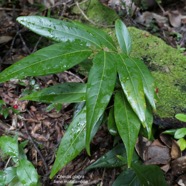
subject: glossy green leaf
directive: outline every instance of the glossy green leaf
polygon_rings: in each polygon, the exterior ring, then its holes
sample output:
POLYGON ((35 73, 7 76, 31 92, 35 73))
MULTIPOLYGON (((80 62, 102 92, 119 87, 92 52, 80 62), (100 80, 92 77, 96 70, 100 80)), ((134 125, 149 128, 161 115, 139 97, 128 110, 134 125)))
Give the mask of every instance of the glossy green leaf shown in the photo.
POLYGON ((177 142, 179 146, 181 151, 184 151, 186 148, 186 140, 184 138, 180 138, 177 142))
POLYGON ((18 157, 19 153, 18 147, 18 143, 17 138, 13 138, 8 136, 1 136, 0 139, 0 148, 6 156, 7 155, 15 157, 18 157))
POLYGON ((115 121, 114 114, 114 108, 112 107, 109 112, 108 120, 108 124, 107 125, 109 133, 114 136, 118 134, 118 133, 115 121))
POLYGON ((143 87, 143 83, 140 75, 138 70, 132 60, 124 55, 120 55, 120 59, 117 60, 117 68, 119 76, 119 79, 123 90, 126 96, 126 97, 135 113, 136 113, 141 122, 142 122, 143 126, 147 126, 146 121, 145 115, 146 113, 146 104, 143 87))
POLYGON ((16 78, 20 79, 25 77, 26 76, 35 76, 52 74, 65 71, 66 70, 81 62, 87 58, 91 53, 91 50, 89 49, 83 44, 76 41, 75 43, 58 43, 42 49, 24 58, 18 62, 5 69, 1 74, 0 72, 0 82, 3 82, 11 79, 12 78, 16 78))
MULTIPOLYGON (((85 144, 86 124, 86 108, 84 108, 73 120, 65 133, 65 134, 62 139, 59 147, 57 153, 55 161, 51 171, 50 178, 53 178, 56 173, 60 170, 67 164, 71 161, 78 155, 79 155, 81 151, 85 148, 85 144)), ((97 131, 99 129, 98 128, 101 123, 101 120, 100 120, 95 127, 91 132, 91 140, 97 131)))
POLYGON ((80 83, 75 83, 71 82, 73 83, 67 83, 59 84, 46 88, 42 90, 23 97, 21 100, 29 100, 42 102, 51 103, 71 103, 80 102, 85 100, 86 86, 86 84, 80 83))
POLYGON ((141 185, 147 186, 158 185, 156 186, 162 185, 160 186, 165 186, 167 185, 162 171, 158 166, 152 165, 143 165, 135 164, 136 163, 132 164, 132 168, 134 171, 136 175, 140 181, 141 185))
POLYGON ((93 61, 93 66, 90 71, 89 73, 87 87, 86 100, 87 114, 86 135, 86 149, 88 153, 89 155, 90 153, 90 137, 91 131, 98 120, 103 113, 110 100, 112 94, 114 89, 116 78, 116 66, 115 59, 116 61, 115 54, 114 54, 103 51, 99 53, 96 56, 93 61))
POLYGON ((174 135, 177 129, 171 129, 164 131, 163 134, 165 134, 174 135))
POLYGON ((137 139, 141 124, 138 118, 131 108, 123 93, 122 92, 118 92, 115 94, 114 107, 114 112, 116 124, 119 134, 122 139, 123 143, 124 142, 127 154, 127 158, 128 166, 130 167, 131 165, 134 149, 137 139))
POLYGON ((95 29, 91 27, 88 30, 88 25, 87 27, 79 23, 75 22, 68 22, 51 18, 44 17, 38 16, 23 16, 17 18, 17 21, 34 32, 38 34, 49 38, 53 40, 62 42, 80 40, 85 42, 90 45, 93 45, 101 49, 102 45, 105 45, 113 48, 113 42, 109 36, 107 34, 100 30, 95 29))
POLYGON ((14 178, 15 180, 17 176, 16 171, 16 167, 9 167, 4 170, 5 178, 5 183, 8 184, 14 180, 14 178))
POLYGON ((32 164, 32 163, 25 159, 21 159, 20 161, 19 159, 19 166, 18 164, 16 172, 20 182, 24 185, 31 186, 36 186, 38 182, 38 175, 36 170, 32 164))
POLYGON ((5 181, 5 175, 4 171, 0 170, 0 180, 1 186, 6 186, 5 181))
POLYGON ((177 129, 174 135, 175 140, 176 139, 179 139, 185 137, 186 135, 186 128, 179 128, 181 129, 177 129))
POLYGON ((86 168, 86 170, 88 170, 96 168, 107 168, 120 167, 126 164, 127 160, 126 161, 126 162, 121 161, 117 156, 120 155, 123 157, 127 156, 126 155, 126 152, 123 144, 120 144, 118 145, 104 155, 102 156, 96 161, 86 168))
POLYGON ((139 59, 134 58, 130 58, 131 61, 135 64, 137 69, 138 69, 140 75, 143 82, 143 86, 145 95, 147 98, 150 104, 154 110, 154 111, 156 110, 154 93, 155 93, 154 89, 155 89, 154 79, 147 67, 144 63, 144 62, 139 59))
POLYGON ((152 131, 153 117, 152 109, 148 103, 147 102, 147 106, 145 114, 146 122, 146 129, 148 137, 149 140, 152 136, 152 131))
POLYGON ((179 113, 181 114, 176 114, 175 117, 179 120, 183 122, 186 122, 186 114, 185 114, 179 113))
POLYGON ((68 129, 62 139, 59 147, 57 153, 55 161, 51 171, 50 178, 51 178, 61 169, 72 160, 84 149, 85 145, 85 135, 86 117, 86 109, 84 108, 76 117, 69 126, 68 129))
POLYGON ((124 53, 126 53, 128 55, 130 54, 131 48, 131 39, 128 31, 126 26, 125 25, 121 20, 117 20, 115 23, 115 26, 117 39, 119 43, 120 47, 124 53))
POLYGON ((129 169, 125 169, 117 178, 112 185, 113 186, 141 186, 140 181, 135 172, 133 171, 135 170, 129 169))
POLYGON ((85 30, 89 33, 100 42, 99 45, 103 47, 108 47, 108 48, 116 51, 116 47, 115 44, 110 36, 106 33, 100 29, 94 28, 89 25, 81 24, 77 22, 74 22, 75 25, 79 28, 83 30, 85 30))

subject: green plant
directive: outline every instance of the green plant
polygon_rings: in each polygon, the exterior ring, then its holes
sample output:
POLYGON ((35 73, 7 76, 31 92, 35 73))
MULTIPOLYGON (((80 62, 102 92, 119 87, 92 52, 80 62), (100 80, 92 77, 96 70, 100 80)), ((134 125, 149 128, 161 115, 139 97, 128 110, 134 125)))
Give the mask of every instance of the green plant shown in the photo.
POLYGON ((129 169, 126 168, 127 161, 126 156, 126 150, 123 145, 124 144, 118 144, 117 146, 105 154, 92 164, 85 169, 88 170, 96 168, 105 168, 122 167, 123 170, 121 174, 117 177, 112 186, 129 185, 158 185, 165 186, 166 184, 165 180, 164 180, 162 171, 157 166, 153 165, 147 165, 149 166, 142 165, 136 153, 134 153, 132 160, 131 168, 129 169))
POLYGON ((24 186, 22 185, 29 186, 36 186, 40 185, 38 181, 38 176, 37 172, 31 162, 27 160, 27 158, 24 152, 24 148, 27 144, 27 140, 19 144, 17 138, 18 137, 11 138, 13 137, 5 136, 1 136, 0 139, 0 147, 1 153, 4 159, 9 156, 8 162, 4 170, 0 170, 0 180, 1 186, 6 186, 4 185, 13 186, 24 186), (7 165, 11 165, 9 166, 7 168, 7 165))
POLYGON ((18 114, 19 113, 18 106, 17 104, 13 105, 13 107, 6 106, 8 105, 2 100, 0 100, 0 116, 3 116, 6 120, 7 116, 8 118, 9 112, 14 112, 12 113, 18 114))
POLYGON ((73 120, 61 141, 60 145, 58 149, 56 159, 49 178, 53 178, 58 171, 73 159, 85 148, 90 156, 90 142, 109 113, 109 129, 115 129, 125 145, 127 158, 128 167, 131 167, 134 148, 141 126, 147 130, 149 139, 151 135, 151 128, 153 119, 152 114, 152 109, 155 110, 154 87, 154 80, 145 64, 139 59, 130 57, 131 45, 131 39, 127 29, 121 20, 117 20, 115 26, 116 35, 120 48, 114 43, 111 37, 100 29, 95 28, 73 21, 67 22, 44 17, 34 16, 20 17, 16 20, 31 30, 36 33, 49 38, 60 43, 51 45, 36 52, 7 68, 0 75, 0 82, 4 82, 13 78, 22 79, 28 76, 38 76, 52 74, 62 72, 88 59, 87 64, 88 66, 90 59, 93 63, 88 76, 88 81, 86 84, 78 83, 65 83, 52 86, 24 97, 21 99, 37 101, 55 104, 56 103, 73 103, 84 102, 74 117, 73 120))
MULTIPOLYGON (((173 135, 175 139, 176 139, 178 144, 180 147, 181 151, 185 150, 186 148, 186 142, 185 138, 186 134, 186 128, 181 128, 177 129, 173 129, 167 130, 164 132, 162 133, 167 134, 173 135)), ((179 120, 183 122, 186 122, 186 114, 185 114, 179 113, 181 114, 176 114, 175 117, 179 120)))

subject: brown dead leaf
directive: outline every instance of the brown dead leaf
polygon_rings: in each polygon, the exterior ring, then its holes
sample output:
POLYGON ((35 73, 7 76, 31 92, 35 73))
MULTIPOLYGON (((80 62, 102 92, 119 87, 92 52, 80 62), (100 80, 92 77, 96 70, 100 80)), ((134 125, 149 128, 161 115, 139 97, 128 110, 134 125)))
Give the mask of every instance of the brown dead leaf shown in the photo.
POLYGON ((145 26, 149 26, 152 21, 154 20, 159 24, 166 24, 168 23, 168 19, 164 16, 161 16, 155 13, 154 13, 147 11, 137 17, 136 20, 136 22, 141 24, 145 26))
POLYGON ((163 170, 164 172, 168 172, 170 168, 170 163, 167 164, 160 167, 162 171, 163 170))
POLYGON ((171 158, 170 155, 170 149, 162 144, 159 140, 156 140, 147 148, 145 160, 145 164, 168 164, 171 158))
POLYGON ((171 25, 171 26, 176 27, 176 28, 181 26, 181 22, 182 16, 179 11, 175 10, 177 11, 166 11, 165 14, 166 15, 168 16, 169 21, 171 25))
POLYGON ((181 152, 180 148, 175 140, 172 140, 171 154, 171 158, 173 159, 177 159, 177 158, 181 157, 181 152))
POLYGON ((51 113, 48 113, 47 115, 52 118, 58 118, 62 116, 62 114, 60 113, 55 112, 51 113))
POLYGON ((0 44, 6 43, 12 40, 12 37, 10 36, 0 36, 0 44))
POLYGON ((186 172, 186 156, 183 156, 171 162, 171 167, 173 176, 174 175, 179 175, 185 172, 186 172))

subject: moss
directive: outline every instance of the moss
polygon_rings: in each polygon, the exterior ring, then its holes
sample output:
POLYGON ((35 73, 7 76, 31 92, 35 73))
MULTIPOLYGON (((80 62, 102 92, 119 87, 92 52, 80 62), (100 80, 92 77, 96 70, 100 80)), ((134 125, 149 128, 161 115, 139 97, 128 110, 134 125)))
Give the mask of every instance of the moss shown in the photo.
MULTIPOLYGON (((81 9, 84 11, 88 18, 96 23, 96 24, 101 25, 113 25, 116 19, 120 18, 119 17, 113 9, 108 8, 100 3, 99 0, 93 0, 83 3, 80 4, 81 9)), ((81 14, 78 8, 76 7, 74 7, 72 11, 73 13, 77 14, 81 14)))
POLYGON ((118 17, 118 16, 115 12, 114 10, 108 8, 103 5, 97 0, 91 0, 91 2, 87 12, 87 14, 89 18, 97 23, 106 25, 110 25, 114 24, 114 22, 118 17))
POLYGON ((152 35, 147 32, 131 27, 129 31, 131 35, 133 43, 132 44, 133 48, 132 49, 132 56, 142 58, 148 66, 152 73, 154 77, 156 82, 156 86, 159 90, 157 104, 157 115, 161 117, 161 118, 172 117, 177 113, 186 112, 186 57, 177 50, 167 45, 164 41, 157 37, 152 35))

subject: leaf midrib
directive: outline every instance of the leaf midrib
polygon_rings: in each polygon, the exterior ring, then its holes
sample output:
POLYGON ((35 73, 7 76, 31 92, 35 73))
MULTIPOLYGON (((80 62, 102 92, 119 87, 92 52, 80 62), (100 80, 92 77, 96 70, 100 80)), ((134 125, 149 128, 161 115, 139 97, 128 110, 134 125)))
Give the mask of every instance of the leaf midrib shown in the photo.
POLYGON ((25 67, 21 69, 17 69, 19 70, 13 72, 13 73, 10 74, 10 78, 13 74, 15 74, 20 71, 24 70, 28 68, 33 68, 31 67, 37 64, 44 62, 42 61, 47 61, 60 57, 69 55, 81 52, 91 52, 91 50, 80 50, 78 51, 74 51, 69 53, 63 54, 58 55, 54 57, 41 60, 31 64, 31 65, 25 67))
MULTIPOLYGON (((65 158, 66 156, 66 155, 71 147, 72 147, 76 140, 81 134, 85 128, 87 126, 85 125, 86 123, 85 121, 84 128, 83 126, 82 131, 81 129, 72 143, 71 141, 69 148, 65 151, 64 156, 65 158)), ((61 167, 60 163, 59 163, 56 169, 60 169, 58 168, 61 167)), ((62 159, 62 158, 61 157, 61 159, 62 159)), ((59 162, 59 161, 58 160, 58 162, 59 162)), ((67 164, 67 163, 66 162, 66 164, 67 164)), ((64 165, 65 165, 65 164, 64 163, 64 165)), ((56 172, 56 171, 55 170, 55 172, 56 172)))
MULTIPOLYGON (((63 30, 56 29, 48 27, 43 27, 45 26, 36 25, 39 27, 42 29, 42 28, 47 29, 51 29, 52 31, 63 32, 64 34, 71 35, 78 39, 79 37, 80 40, 84 39, 82 40, 86 40, 90 42, 91 43, 92 43, 100 48, 101 48, 101 46, 89 39, 81 36, 82 35, 76 35, 68 32, 64 32, 63 30)), ((29 22, 24 21, 22 22, 26 22, 26 23, 34 25, 33 23, 28 21, 29 22)), ((27 28, 31 29, 33 29, 29 27, 25 25, 27 28)), ((51 38, 52 40, 52 37, 46 36, 47 37, 51 38)), ((74 29, 79 30, 77 28, 74 29)), ((33 31, 35 32, 34 29, 33 31)), ((88 31, 87 33, 89 34, 88 31)))
MULTIPOLYGON (((97 104, 98 96, 100 92, 101 86, 103 82, 103 78, 105 70, 105 66, 106 62, 105 57, 106 59, 106 54, 104 50, 104 61, 103 59, 104 63, 103 68, 104 69, 101 76, 101 82, 100 80, 98 91, 99 89, 98 93, 99 92, 96 97, 96 99, 93 109, 94 111, 97 104)), ((93 113, 92 116, 90 120, 89 119, 90 122, 88 123, 92 123, 92 119, 94 115, 93 113)), ((90 133, 92 132, 90 131, 89 131, 90 133)))
MULTIPOLYGON (((128 73, 130 78, 129 79, 134 89, 135 94, 135 98, 139 97, 137 96, 137 94, 138 96, 137 91, 134 85, 132 79, 131 81, 131 76, 128 69, 127 65, 125 65, 124 61, 124 60, 121 55, 120 53, 120 57, 122 58, 123 64, 124 64, 126 68, 127 72, 128 73)), ((140 111, 141 113, 141 108, 138 102, 139 101, 136 101, 138 108, 140 111)), ((137 100, 137 99, 136 98, 136 100, 137 100)), ((137 115, 138 115, 138 114, 137 113, 137 115)), ((144 119, 145 119, 145 118, 144 117, 144 119)))

